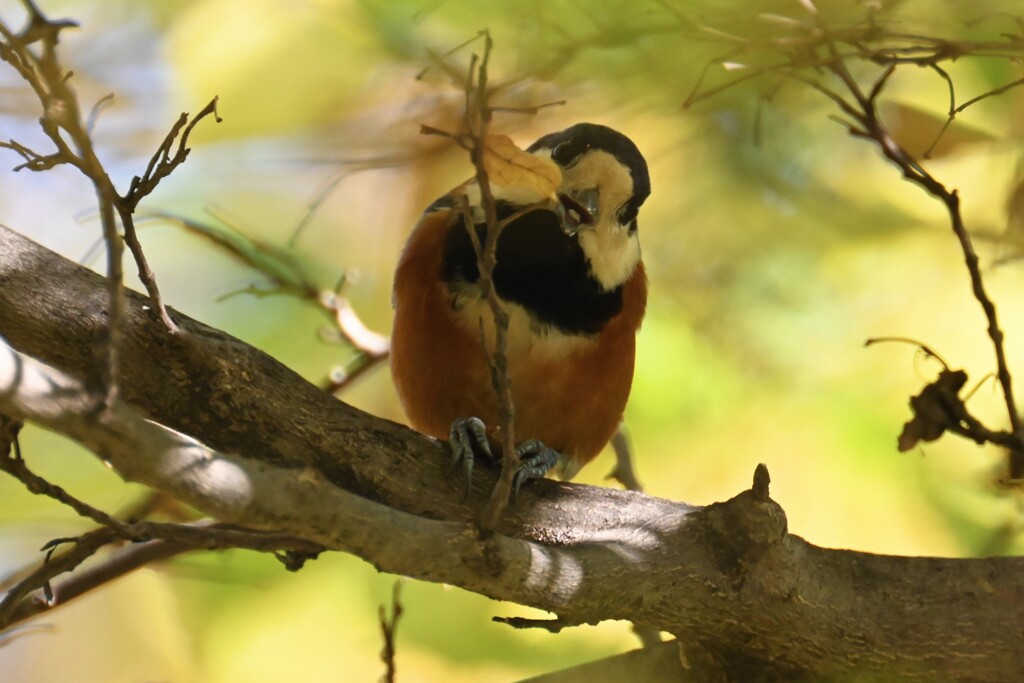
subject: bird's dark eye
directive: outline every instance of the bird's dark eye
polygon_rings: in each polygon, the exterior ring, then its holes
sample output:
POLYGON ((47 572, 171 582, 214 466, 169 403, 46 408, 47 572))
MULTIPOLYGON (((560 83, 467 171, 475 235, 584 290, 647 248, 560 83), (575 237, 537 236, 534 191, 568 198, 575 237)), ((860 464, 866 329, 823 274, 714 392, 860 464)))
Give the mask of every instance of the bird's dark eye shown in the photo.
POLYGON ((619 225, 626 225, 635 220, 638 214, 639 206, 632 201, 629 201, 618 214, 619 225))
POLYGON ((581 151, 577 145, 575 145, 570 141, 559 143, 552 151, 551 159, 564 168, 568 168, 575 164, 581 155, 581 151))

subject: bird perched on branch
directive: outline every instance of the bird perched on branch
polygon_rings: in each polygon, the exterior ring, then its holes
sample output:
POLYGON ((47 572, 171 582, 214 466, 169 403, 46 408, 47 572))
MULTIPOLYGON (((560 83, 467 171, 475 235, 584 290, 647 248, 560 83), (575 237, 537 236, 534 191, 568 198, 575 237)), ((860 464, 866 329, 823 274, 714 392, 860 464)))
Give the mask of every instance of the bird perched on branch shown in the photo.
MULTIPOLYGON (((499 221, 510 219, 499 234, 493 278, 498 297, 509 317, 507 340, 508 374, 515 411, 514 431, 521 440, 515 487, 556 467, 568 479, 603 449, 618 427, 630 391, 634 369, 635 337, 646 308, 647 285, 638 242, 637 212, 651 191, 647 164, 632 140, 608 127, 585 122, 540 138, 525 151, 534 157, 525 161, 557 166, 554 196, 545 204, 528 188, 492 176, 490 182, 499 221)), ((406 244, 395 275, 391 370, 397 390, 411 424, 423 433, 451 441, 454 459, 463 463, 469 477, 475 455, 491 455, 501 441, 495 437, 498 401, 484 344, 493 349, 493 319, 481 286, 477 253, 464 221, 466 203, 481 245, 485 243, 487 227, 478 184, 474 179, 456 188, 427 208, 406 244)))

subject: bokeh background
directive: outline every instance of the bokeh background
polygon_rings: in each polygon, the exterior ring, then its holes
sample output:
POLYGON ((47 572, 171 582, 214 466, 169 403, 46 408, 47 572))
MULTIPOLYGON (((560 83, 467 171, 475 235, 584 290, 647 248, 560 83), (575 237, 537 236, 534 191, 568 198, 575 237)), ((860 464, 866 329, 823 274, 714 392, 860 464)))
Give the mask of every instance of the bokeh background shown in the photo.
MULTIPOLYGON (((216 94, 223 123, 204 122, 194 131, 192 156, 143 204, 285 248, 327 289, 346 273, 348 295, 369 327, 385 333, 390 329, 390 277, 404 240, 422 208, 472 172, 464 152, 418 132, 421 124, 457 130, 463 98, 458 81, 479 41, 443 57, 486 26, 494 37, 491 78, 501 85, 494 102, 520 108, 565 99, 534 114, 500 113, 493 126, 523 144, 582 119, 610 125, 632 136, 651 164, 653 192, 639 219, 651 291, 628 418, 640 479, 652 495, 704 505, 746 489, 757 462, 767 463, 792 532, 823 546, 912 555, 971 556, 1021 552, 1021 498, 1001 486, 1003 454, 952 438, 898 454, 895 440, 909 413, 906 401, 941 369, 905 345, 862 346, 869 336, 900 335, 922 340, 977 382, 994 369, 994 355, 943 207, 901 178, 870 144, 848 137, 829 102, 806 87, 769 73, 685 109, 682 105, 707 67, 708 86, 731 77, 722 64, 736 43, 722 34, 764 37, 809 20, 799 2, 715 2, 530 0, 484 3, 463 0, 39 0, 46 13, 78 19, 81 29, 65 32, 61 50, 85 107, 114 92, 95 125, 94 139, 118 187, 127 187, 181 111, 197 112, 216 94)), ((243 551, 189 556, 135 573, 0 640, 0 670, 4 681, 364 681, 381 676, 378 606, 389 603, 394 580, 355 558, 330 554, 289 575, 273 558, 243 551)), ((628 625, 611 622, 552 634, 513 631, 489 618, 532 612, 443 586, 405 582, 397 661, 400 681, 507 681, 635 648, 628 625)), ((264 293, 266 278, 178 224, 142 222, 141 238, 167 300, 182 311, 264 349, 315 383, 352 359, 352 351, 332 338, 322 311, 294 297, 264 293)), ((959 190, 1007 336, 1011 370, 1024 360, 1023 276, 1017 262, 1024 221, 1019 179, 1022 98, 1014 89, 961 113, 927 165, 941 181, 959 190)), ((69 257, 102 269, 91 187, 68 168, 40 174, 2 172, 0 221, 69 257)), ((857 21, 874 7, 883 25, 967 39, 1020 31, 1011 3, 879 2, 821 6, 831 19, 857 21)), ((0 477, 0 577, 38 559, 43 542, 89 528, 67 510, 0 477)), ((21 445, 32 467, 92 504, 113 511, 143 496, 83 450, 51 434, 27 427, 21 445)), ((949 87, 935 72, 907 66, 893 77, 883 111, 897 138, 919 152, 933 140, 949 107, 949 87)), ((0 136, 46 150, 35 125, 39 105, 9 69, 0 65, 0 136)), ((1020 64, 993 57, 948 64, 960 101, 1020 78, 1020 64)), ((389 419, 403 419, 386 368, 379 368, 342 394, 343 400, 389 419)), ((969 407, 993 428, 1007 422, 999 391, 990 379, 975 392, 969 407)), ((602 486, 614 462, 606 452, 578 478, 602 486)), ((22 24, 19 2, 1 0, 0 15, 11 26, 22 24)), ((769 49, 732 60, 754 69, 773 57, 769 49)), ((864 65, 856 73, 869 79, 878 69, 864 65)), ((4 169, 20 161, 4 151, 4 169)))

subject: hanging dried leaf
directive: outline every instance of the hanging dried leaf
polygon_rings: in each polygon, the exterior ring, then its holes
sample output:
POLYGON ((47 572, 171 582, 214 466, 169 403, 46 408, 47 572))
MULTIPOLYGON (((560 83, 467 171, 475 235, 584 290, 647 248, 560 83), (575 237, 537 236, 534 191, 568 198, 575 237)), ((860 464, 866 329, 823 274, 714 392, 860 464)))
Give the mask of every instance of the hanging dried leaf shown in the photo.
POLYGON ((911 397, 910 404, 914 417, 905 424, 898 440, 898 449, 902 452, 912 449, 920 442, 929 442, 937 440, 949 427, 958 425, 966 411, 959 393, 967 381, 967 374, 962 370, 943 370, 935 381, 925 386, 919 394, 911 397))
POLYGON ((507 188, 517 188, 523 190, 525 195, 535 195, 535 202, 545 198, 555 198, 555 192, 561 183, 561 172, 558 166, 549 159, 538 157, 519 148, 508 136, 493 134, 487 136, 484 141, 484 165, 491 183, 507 188))

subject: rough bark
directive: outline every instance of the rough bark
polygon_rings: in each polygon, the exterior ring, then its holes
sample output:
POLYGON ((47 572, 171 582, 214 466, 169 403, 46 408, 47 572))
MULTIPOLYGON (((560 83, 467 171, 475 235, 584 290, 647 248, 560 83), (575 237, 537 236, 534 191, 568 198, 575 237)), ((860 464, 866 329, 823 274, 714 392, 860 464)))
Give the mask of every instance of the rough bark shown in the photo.
POLYGON ((787 532, 784 511, 767 497, 766 481, 724 503, 698 508, 627 492, 546 481, 529 484, 492 537, 479 539, 470 521, 496 480, 495 472, 479 470, 468 501, 461 501, 461 482, 448 479, 445 447, 403 427, 366 414, 328 396, 258 350, 175 312, 184 333, 172 336, 151 316, 146 298, 129 294, 121 383, 123 400, 102 425, 71 398, 96 363, 92 349, 106 322, 102 278, 0 226, 0 333, 22 356, 7 351, 0 366, 0 410, 71 435, 111 461, 125 477, 163 489, 226 521, 273 528, 364 557, 385 571, 453 584, 496 598, 547 609, 571 623, 623 618, 671 632, 681 639, 686 661, 701 680, 905 680, 1016 681, 1024 668, 1024 558, 953 559, 893 557, 818 548, 787 532), (160 426, 193 436, 214 451, 160 426))

